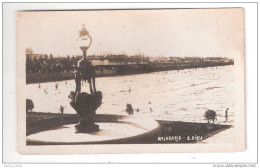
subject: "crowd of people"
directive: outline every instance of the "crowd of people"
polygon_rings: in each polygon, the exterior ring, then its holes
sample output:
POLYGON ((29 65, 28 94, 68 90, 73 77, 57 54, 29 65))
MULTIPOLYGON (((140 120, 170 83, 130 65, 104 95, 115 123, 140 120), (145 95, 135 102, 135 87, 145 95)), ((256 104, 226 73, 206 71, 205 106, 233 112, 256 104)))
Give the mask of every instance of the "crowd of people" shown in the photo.
POLYGON ((53 57, 51 54, 49 58, 48 55, 43 56, 45 57, 41 56, 37 60, 35 56, 34 59, 29 59, 31 58, 27 57, 26 62, 26 73, 35 73, 39 72, 44 73, 57 73, 73 71, 74 70, 73 65, 76 65, 78 60, 80 59, 80 56, 73 57, 75 56, 69 57, 71 56, 54 58, 53 57))

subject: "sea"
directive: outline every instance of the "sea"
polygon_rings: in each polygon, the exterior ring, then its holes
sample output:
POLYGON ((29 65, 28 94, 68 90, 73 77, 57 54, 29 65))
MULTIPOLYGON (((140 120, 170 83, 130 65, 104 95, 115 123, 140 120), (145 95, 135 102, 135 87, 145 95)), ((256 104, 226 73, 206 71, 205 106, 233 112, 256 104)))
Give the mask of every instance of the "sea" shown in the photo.
MULTIPOLYGON (((226 124, 233 125, 235 113, 234 108, 234 65, 221 66, 202 68, 165 71, 142 74, 120 76, 104 77, 96 78, 96 86, 97 90, 102 92, 103 96, 102 104, 96 111, 97 114, 111 114, 128 115, 126 111, 126 105, 131 104, 134 110, 134 115, 138 117, 150 117, 159 120, 164 120, 190 122, 206 123, 207 121, 204 117, 204 113, 209 109, 216 111, 217 115, 217 119, 216 124, 226 124), (228 107, 228 118, 225 117, 225 112, 228 107)), ((34 105, 33 111, 38 112, 60 113, 60 106, 64 106, 64 114, 76 114, 76 112, 69 104, 71 100, 68 97, 71 91, 75 91, 75 80, 64 81, 43 83, 31 84, 26 85, 27 92, 26 96, 33 101, 34 105)), ((83 82, 82 91, 89 93, 89 84, 83 82)))

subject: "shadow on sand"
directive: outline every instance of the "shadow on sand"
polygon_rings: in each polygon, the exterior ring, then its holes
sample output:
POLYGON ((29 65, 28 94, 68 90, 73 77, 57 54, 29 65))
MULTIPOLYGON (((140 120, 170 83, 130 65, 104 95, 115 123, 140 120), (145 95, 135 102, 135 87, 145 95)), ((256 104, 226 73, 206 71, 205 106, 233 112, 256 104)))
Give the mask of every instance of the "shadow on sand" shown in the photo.
POLYGON ((159 137, 155 138, 153 142, 156 143, 195 143, 199 141, 203 140, 216 134, 224 130, 232 127, 232 125, 220 125, 216 124, 200 123, 189 122, 175 121, 170 121, 158 120, 159 123, 161 127, 161 132, 159 137))

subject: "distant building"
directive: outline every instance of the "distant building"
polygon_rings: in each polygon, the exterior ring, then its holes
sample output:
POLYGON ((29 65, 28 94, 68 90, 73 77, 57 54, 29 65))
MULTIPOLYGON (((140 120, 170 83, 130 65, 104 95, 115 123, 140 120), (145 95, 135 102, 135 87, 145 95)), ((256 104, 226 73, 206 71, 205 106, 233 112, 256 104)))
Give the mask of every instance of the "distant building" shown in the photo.
POLYGON ((129 57, 125 55, 110 55, 108 56, 90 56, 89 58, 91 61, 93 66, 94 65, 125 65, 142 64, 148 64, 149 60, 149 58, 148 57, 140 56, 141 55, 131 56, 129 57))
POLYGON ((33 54, 33 50, 30 48, 26 48, 26 59, 30 59, 32 62, 34 59, 39 60, 41 56, 43 59, 45 56, 45 54, 33 54))
POLYGON ((220 60, 224 58, 221 57, 207 57, 208 60, 220 60))
POLYGON ((91 60, 92 64, 93 65, 109 65, 109 61, 106 59, 93 59, 91 60))
POLYGON ((148 59, 152 62, 167 62, 168 60, 168 58, 166 57, 161 56, 157 57, 151 57, 148 59))
POLYGON ((26 48, 26 54, 33 54, 33 50, 30 48, 26 48))
POLYGON ((213 62, 229 62, 229 59, 228 58, 218 57, 208 57, 202 61, 213 62))
POLYGON ((202 61, 202 58, 200 57, 184 57, 184 62, 189 63, 195 63, 196 62, 197 63, 202 61))
POLYGON ((184 58, 180 57, 169 57, 169 61, 167 62, 174 63, 180 63, 184 62, 184 58))

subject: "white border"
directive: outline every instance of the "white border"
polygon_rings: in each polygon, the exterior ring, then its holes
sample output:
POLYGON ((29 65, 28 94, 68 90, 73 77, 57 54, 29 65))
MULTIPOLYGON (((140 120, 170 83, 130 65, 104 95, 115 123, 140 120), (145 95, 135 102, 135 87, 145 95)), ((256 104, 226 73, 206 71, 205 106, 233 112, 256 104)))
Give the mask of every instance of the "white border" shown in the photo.
POLYGON ((99 4, 81 3, 71 3, 67 4, 63 3, 53 3, 49 4, 45 3, 42 4, 38 3, 34 4, 24 3, 17 4, 14 3, 10 4, 4 4, 3 11, 4 16, 3 23, 3 27, 4 31, 3 36, 4 43, 3 44, 4 49, 3 58, 3 102, 4 106, 3 111, 4 127, 3 142, 4 140, 3 150, 4 154, 3 163, 28 163, 49 162, 53 163, 57 162, 84 163, 125 163, 148 163, 154 162, 161 163, 165 162, 178 163, 203 163, 243 163, 256 162, 257 158, 256 157, 257 121, 257 94, 256 89, 257 77, 256 79, 257 71, 257 42, 256 44, 257 38, 257 24, 256 20, 257 14, 256 4, 252 3, 148 3, 129 3, 114 4, 108 3, 99 4), (113 154, 91 155, 58 155, 52 156, 42 155, 38 156, 26 155, 21 155, 17 153, 16 145, 17 140, 16 133, 17 132, 16 125, 16 69, 16 51, 15 47, 16 31, 15 27, 16 23, 15 19, 17 10, 44 10, 81 9, 89 8, 90 9, 105 8, 109 9, 126 8, 219 8, 221 7, 243 7, 245 10, 245 26, 246 48, 246 52, 245 56, 246 60, 246 98, 247 143, 247 148, 245 152, 235 153, 201 153, 197 154, 193 153, 152 154, 123 154, 117 155, 113 154))

